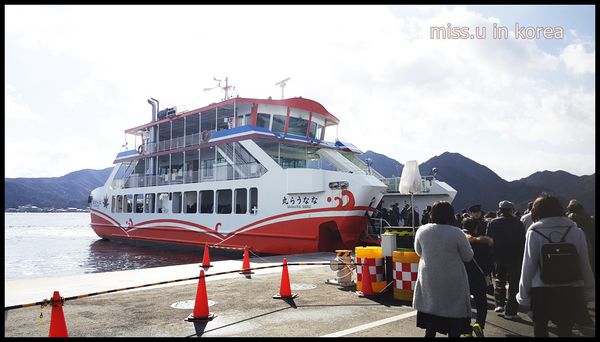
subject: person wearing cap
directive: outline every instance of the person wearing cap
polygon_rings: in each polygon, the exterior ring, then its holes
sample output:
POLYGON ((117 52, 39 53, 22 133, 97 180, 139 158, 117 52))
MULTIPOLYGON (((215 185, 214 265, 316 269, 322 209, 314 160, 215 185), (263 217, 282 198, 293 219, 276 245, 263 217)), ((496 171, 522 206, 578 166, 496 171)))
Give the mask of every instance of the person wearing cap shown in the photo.
POLYGON ((496 306, 495 311, 499 313, 504 311, 504 317, 507 319, 517 319, 518 304, 516 298, 518 291, 525 241, 525 229, 522 222, 514 216, 515 205, 508 200, 504 200, 499 203, 499 216, 488 223, 486 235, 490 237, 494 240, 494 245, 492 249, 495 265, 495 270, 496 276, 494 294, 496 306), (506 285, 508 282, 508 300, 506 294, 506 285))
MULTIPOLYGON (((485 221, 483 212, 481 209, 481 205, 477 204, 472 206, 469 209, 469 216, 473 218, 477 223, 477 231, 481 233, 479 234, 488 235, 486 234, 487 226, 487 221, 485 221)), ((462 218, 465 218, 464 214, 462 218)))

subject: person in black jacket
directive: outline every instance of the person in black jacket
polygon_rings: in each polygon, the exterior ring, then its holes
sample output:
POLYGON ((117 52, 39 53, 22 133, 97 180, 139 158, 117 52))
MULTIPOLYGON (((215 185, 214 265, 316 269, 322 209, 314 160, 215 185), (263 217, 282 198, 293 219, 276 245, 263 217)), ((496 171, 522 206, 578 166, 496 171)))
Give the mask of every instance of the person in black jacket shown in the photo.
POLYGON ((494 242, 492 251, 494 259, 496 276, 494 293, 496 305, 495 312, 500 312, 505 311, 505 319, 517 319, 518 305, 516 298, 518 291, 524 248, 526 231, 522 222, 514 216, 514 204, 508 201, 501 201, 499 205, 500 216, 488 223, 486 235, 492 238, 494 242), (507 281, 509 286, 508 291, 508 301, 506 297, 506 285, 507 281))
POLYGON ((429 204, 426 209, 423 212, 421 220, 421 225, 423 225, 429 223, 431 208, 431 207, 429 204))
POLYGON ((480 235, 478 231, 478 221, 470 217, 463 219, 462 224, 463 231, 467 237, 474 253, 473 261, 465 264, 469 280, 470 293, 473 295, 475 306, 477 312, 476 321, 473 325, 473 330, 477 337, 484 337, 483 331, 485 327, 485 323, 487 315, 487 299, 486 290, 487 286, 485 276, 490 275, 493 267, 492 247, 493 243, 493 239, 487 236, 480 235))
POLYGON ((468 211, 469 216, 473 218, 477 223, 478 230, 479 234, 484 235, 486 234, 487 225, 488 221, 486 221, 484 217, 485 213, 481 210, 481 205, 477 204, 470 207, 469 208, 469 213, 468 211))
POLYGON ((400 212, 398 203, 396 203, 391 207, 390 222, 391 220, 390 224, 393 226, 399 226, 400 224, 400 212))

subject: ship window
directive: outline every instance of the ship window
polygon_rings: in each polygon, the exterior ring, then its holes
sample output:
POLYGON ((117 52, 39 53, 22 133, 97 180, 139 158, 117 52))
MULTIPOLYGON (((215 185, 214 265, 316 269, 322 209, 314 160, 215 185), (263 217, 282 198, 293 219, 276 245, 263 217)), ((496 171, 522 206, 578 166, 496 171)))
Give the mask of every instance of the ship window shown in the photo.
POLYGON ((307 147, 302 145, 288 144, 280 143, 280 164, 282 168, 306 168, 307 152, 307 147))
POLYGON ((122 179, 124 176, 127 170, 128 170, 132 163, 130 162, 123 162, 120 166, 117 172, 114 177, 115 181, 117 179, 122 179))
POLYGON ((173 192, 172 195, 172 212, 175 213, 181 213, 182 200, 182 196, 181 192, 173 192))
POLYGON ((201 124, 200 129, 202 132, 205 131, 212 131, 216 129, 216 119, 217 121, 216 113, 216 109, 210 109, 212 110, 205 111, 201 113, 201 124))
POLYGON ((258 209, 258 192, 257 188, 250 188, 250 214, 256 214, 258 209))
POLYGON ((245 126, 250 124, 251 115, 250 114, 247 114, 243 115, 238 115, 237 118, 237 127, 245 126))
POLYGON ((292 134, 302 136, 306 136, 307 129, 308 125, 308 121, 305 119, 298 118, 294 117, 290 117, 289 125, 288 130, 288 134, 292 134))
POLYGON ((158 198, 157 203, 157 213, 167 213, 169 212, 168 208, 169 204, 169 193, 161 193, 157 194, 158 198))
POLYGON ((286 116, 284 115, 273 115, 272 131, 280 133, 283 133, 285 129, 286 116))
POLYGON ((189 191, 184 193, 184 203, 185 213, 196 213, 197 211, 197 192, 195 191, 189 191))
POLYGON ((323 130, 323 126, 319 124, 315 124, 317 125, 316 128, 315 138, 320 140, 324 138, 325 137, 322 137, 323 130))
POLYGON ((270 128, 270 120, 271 114, 259 113, 257 115, 257 122, 256 126, 261 127, 268 129, 270 128))
POLYGON ((215 146, 211 147, 201 148, 200 153, 200 182, 214 180, 214 175, 215 153, 215 146))
POLYGON ((183 152, 178 152, 180 153, 173 153, 171 156, 171 184, 179 184, 183 183, 183 152))
POLYGON ((229 104, 217 108, 217 131, 222 130, 229 129, 234 127, 234 117, 233 104, 229 104))
POLYGON ((115 213, 116 200, 116 196, 113 195, 112 197, 111 206, 111 212, 115 213))
POLYGON ((158 170, 159 178, 158 185, 162 185, 169 184, 169 165, 170 161, 169 159, 169 155, 162 155, 158 157, 158 170))
POLYGON ((184 158, 185 160, 184 167, 185 183, 194 183, 198 182, 199 157, 199 150, 191 150, 184 152, 184 158))
POLYGON ((229 190, 217 190, 217 213, 222 214, 228 214, 232 212, 232 191, 228 189, 229 190))
POLYGON ((236 189, 235 192, 235 213, 238 214, 245 214, 247 211, 247 189, 236 189))
POLYGON ((134 198, 135 208, 135 213, 143 213, 144 201, 144 195, 142 194, 136 194, 134 198))
POLYGON ((145 213, 154 213, 155 203, 155 194, 153 193, 149 194, 146 194, 145 197, 145 210, 144 208, 145 213))
POLYGON ((213 190, 206 190, 204 191, 200 191, 200 213, 213 213, 214 203, 214 194, 213 190))
POLYGON ((116 202, 117 200, 116 207, 116 212, 119 213, 123 212, 122 208, 123 206, 123 202, 122 195, 117 195, 117 197, 116 202))
POLYGON ((309 133, 309 137, 313 138, 320 137, 320 133, 317 137, 317 123, 313 122, 311 122, 310 132, 309 133))
POLYGON ((126 212, 128 213, 132 213, 133 209, 133 195, 126 195, 126 212))

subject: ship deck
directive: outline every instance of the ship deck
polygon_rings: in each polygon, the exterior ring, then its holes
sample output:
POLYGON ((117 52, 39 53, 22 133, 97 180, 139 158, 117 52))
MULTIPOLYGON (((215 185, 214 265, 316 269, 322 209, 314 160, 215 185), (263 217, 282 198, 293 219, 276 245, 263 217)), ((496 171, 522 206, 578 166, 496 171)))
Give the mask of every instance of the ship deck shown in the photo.
MULTIPOLYGON (((277 267, 255 271, 250 280, 236 273, 206 278, 208 300, 216 302, 209 309, 218 316, 208 323, 191 323, 183 321, 193 310, 172 308, 172 303, 194 300, 197 286, 196 280, 156 286, 67 301, 63 308, 70 337, 85 336, 136 336, 221 337, 228 336, 249 337, 253 336, 272 337, 278 336, 421 337, 425 331, 416 327, 416 311, 407 303, 393 299, 390 291, 374 297, 362 298, 357 296, 353 289, 346 289, 333 285, 325 284, 325 280, 334 278, 334 274, 328 266, 290 266, 289 271, 293 292, 300 296, 292 300, 276 300, 271 297, 280 290, 281 268, 277 267)), ((63 277, 5 281, 5 306, 36 301, 50 297, 53 290, 59 290, 64 297, 154 282, 198 276, 199 264, 184 265, 63 277)), ((48 336, 50 309, 45 309, 43 322, 38 324, 39 306, 8 311, 5 323, 5 336, 48 336)), ((488 297, 488 315, 485 332, 487 337, 533 336, 533 326, 526 314, 520 313, 521 319, 512 322, 493 312, 493 297, 488 297)), ((334 253, 317 253, 287 256, 288 262, 327 262, 333 259, 334 253)), ((215 261, 206 274, 241 269, 241 260, 215 261)), ((256 267, 280 264, 283 256, 272 256, 261 258, 251 258, 251 266, 256 267)), ((574 332, 580 336, 595 336, 595 328, 583 328, 574 332)), ((551 325, 551 336, 556 334, 556 328, 551 325)))

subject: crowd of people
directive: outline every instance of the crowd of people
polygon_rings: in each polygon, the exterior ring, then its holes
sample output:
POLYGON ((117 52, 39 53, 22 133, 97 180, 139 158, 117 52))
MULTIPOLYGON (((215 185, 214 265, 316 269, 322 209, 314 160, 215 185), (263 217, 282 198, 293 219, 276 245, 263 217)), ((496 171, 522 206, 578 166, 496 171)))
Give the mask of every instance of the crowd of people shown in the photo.
MULTIPOLYGON (((414 216, 414 226, 419 227, 422 223, 419 219, 419 215, 416 210, 412 208, 406 202, 402 210, 399 209, 399 202, 392 204, 390 208, 385 207, 384 201, 381 201, 378 206, 374 217, 384 219, 382 220, 391 226, 413 226, 413 214, 414 216)), ((432 208, 428 205, 428 209, 432 208)), ((424 216, 428 213, 424 212, 424 216)))
MULTIPOLYGON (((527 313, 534 323, 534 337, 547 337, 549 320, 556 324, 559 337, 571 336, 574 325, 588 326, 593 324, 586 305, 595 298, 595 221, 577 200, 571 200, 565 210, 557 197, 544 193, 528 204, 527 209, 522 215, 509 200, 500 201, 497 210, 484 213, 480 205, 475 205, 457 214, 449 202, 437 202, 423 211, 421 225, 416 232, 414 244, 415 252, 421 257, 414 293, 413 306, 417 311, 417 326, 426 330, 425 337, 434 337, 438 332, 453 337, 474 335, 483 338, 487 313, 487 294, 494 295, 495 311, 509 320, 520 320, 519 312, 527 313), (477 313, 475 323, 471 324, 471 296, 477 313)), ((409 213, 411 208, 405 206, 404 212, 409 213)))

